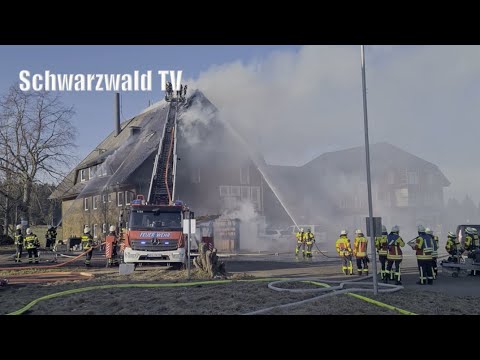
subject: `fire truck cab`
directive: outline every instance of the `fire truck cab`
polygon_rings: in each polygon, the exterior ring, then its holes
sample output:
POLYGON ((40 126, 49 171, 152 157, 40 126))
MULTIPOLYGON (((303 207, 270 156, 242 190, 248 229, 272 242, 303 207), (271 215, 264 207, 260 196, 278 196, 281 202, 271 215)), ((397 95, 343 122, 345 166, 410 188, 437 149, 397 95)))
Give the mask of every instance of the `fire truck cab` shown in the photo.
POLYGON ((185 249, 186 239, 183 233, 183 220, 187 215, 188 209, 180 201, 172 205, 145 205, 143 200, 133 200, 129 210, 127 228, 124 237, 125 244, 124 255, 124 263, 132 263, 136 265, 140 263, 158 263, 179 268, 181 268, 186 261, 186 254, 185 249))

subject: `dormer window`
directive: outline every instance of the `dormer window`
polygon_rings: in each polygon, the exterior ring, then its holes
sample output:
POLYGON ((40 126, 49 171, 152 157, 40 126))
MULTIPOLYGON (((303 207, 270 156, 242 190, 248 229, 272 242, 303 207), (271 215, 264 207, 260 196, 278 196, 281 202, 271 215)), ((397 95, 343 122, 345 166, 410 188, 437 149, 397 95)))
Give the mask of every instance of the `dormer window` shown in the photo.
POLYGON ((95 177, 97 172, 97 166, 93 166, 89 168, 89 179, 91 179, 95 177))
POLYGON ((81 170, 80 171, 80 178, 81 182, 83 182, 87 181, 86 174, 86 170, 88 169, 83 169, 81 170))

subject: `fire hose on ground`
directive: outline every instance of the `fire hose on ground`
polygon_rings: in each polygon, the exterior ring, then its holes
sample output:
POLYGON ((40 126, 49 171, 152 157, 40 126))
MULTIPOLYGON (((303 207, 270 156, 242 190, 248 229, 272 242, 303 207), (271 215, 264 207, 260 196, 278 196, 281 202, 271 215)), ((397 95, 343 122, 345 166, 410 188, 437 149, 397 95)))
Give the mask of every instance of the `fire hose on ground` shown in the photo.
MULTIPOLYGON (((37 304, 42 301, 59 297, 83 292, 108 289, 123 288, 157 288, 180 287, 217 284, 226 284, 236 282, 265 282, 269 281, 268 287, 273 290, 278 291, 307 292, 323 290, 323 291, 330 290, 333 292, 309 299, 293 303, 281 305, 248 313, 247 315, 262 313, 278 308, 296 306, 308 302, 312 302, 324 297, 346 293, 359 299, 373 304, 379 306, 400 312, 401 314, 414 315, 414 313, 386 304, 382 302, 353 293, 353 291, 374 291, 370 289, 359 288, 343 289, 344 285, 354 281, 343 281, 337 286, 331 287, 325 283, 336 283, 340 282, 316 278, 289 279, 273 278, 264 278, 266 279, 243 280, 219 280, 181 283, 155 284, 124 284, 102 285, 72 289, 43 296, 32 301, 20 309, 6 315, 19 315, 23 314, 37 304), (295 282, 300 281, 306 283, 310 282, 316 285, 328 287, 324 289, 286 289, 278 288, 274 285, 285 282, 295 282)), ((382 292, 391 292, 398 291, 404 287, 400 286, 383 284, 378 284, 389 289, 379 291, 382 292)), ((371 283, 358 282, 358 284, 369 284, 371 283)))
POLYGON ((73 262, 86 254, 96 248, 101 246, 102 245, 106 243, 104 242, 100 244, 92 247, 87 250, 79 255, 75 256, 71 259, 65 262, 60 263, 52 265, 40 266, 32 266, 12 267, 0 268, 0 271, 14 271, 18 270, 35 269, 45 269, 58 268, 66 265, 73 262))
MULTIPOLYGON (((272 310, 286 308, 300 305, 316 301, 323 298, 344 294, 347 294, 376 305, 392 310, 394 310, 406 315, 416 315, 415 313, 404 310, 354 293, 355 292, 374 292, 373 288, 363 288, 359 287, 349 288, 345 288, 345 286, 354 283, 357 285, 373 285, 369 282, 358 281, 374 277, 371 275, 366 277, 358 279, 339 281, 308 277, 306 278, 279 280, 268 283, 268 287, 273 290, 281 292, 304 293, 308 293, 319 292, 324 294, 311 298, 300 301, 279 305, 255 311, 245 314, 246 315, 255 315, 265 313, 272 310), (278 287, 275 285, 294 282, 303 282, 309 283, 324 287, 320 288, 293 289, 278 287), (329 283, 338 283, 338 286, 330 286, 329 283)), ((378 289, 379 293, 389 293, 398 291, 404 288, 402 286, 379 283, 378 286, 385 289, 378 289)))

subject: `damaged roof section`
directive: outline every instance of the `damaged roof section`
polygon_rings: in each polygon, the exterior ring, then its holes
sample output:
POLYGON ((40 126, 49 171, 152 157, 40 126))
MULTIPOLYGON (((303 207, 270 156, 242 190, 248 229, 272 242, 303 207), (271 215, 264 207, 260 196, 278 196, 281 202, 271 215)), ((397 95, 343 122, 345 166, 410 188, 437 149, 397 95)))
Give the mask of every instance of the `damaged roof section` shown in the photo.
POLYGON ((146 111, 135 117, 122 123, 120 135, 116 136, 114 131, 103 141, 74 169, 70 172, 51 195, 49 199, 66 198, 74 198, 83 192, 86 195, 99 192, 108 186, 125 185, 128 178, 151 154, 157 151, 165 123, 168 106, 167 102, 161 101, 156 106, 152 106, 146 111), (77 181, 79 171, 98 165, 97 176, 87 181, 77 181))
MULTIPOLYGON (((132 174, 152 155, 157 152, 166 121, 169 104, 163 100, 145 109, 142 113, 122 123, 120 135, 115 136, 115 130, 91 152, 75 169, 70 172, 51 195, 49 199, 68 198, 74 198, 81 194, 87 196, 93 194, 97 194, 107 188, 114 188, 120 186, 127 186, 150 181, 150 177, 139 179, 133 179, 132 174), (97 166, 97 176, 87 181, 79 181, 79 171, 97 166)), ((195 90, 185 103, 180 107, 178 115, 179 123, 179 137, 183 132, 186 137, 185 142, 196 142, 205 146, 205 140, 207 133, 212 131, 212 127, 218 130, 218 123, 216 118, 217 110, 213 104, 205 97, 201 91, 195 90)), ((151 167, 153 172, 153 161, 151 167)), ((218 143, 211 146, 218 146, 218 143)))

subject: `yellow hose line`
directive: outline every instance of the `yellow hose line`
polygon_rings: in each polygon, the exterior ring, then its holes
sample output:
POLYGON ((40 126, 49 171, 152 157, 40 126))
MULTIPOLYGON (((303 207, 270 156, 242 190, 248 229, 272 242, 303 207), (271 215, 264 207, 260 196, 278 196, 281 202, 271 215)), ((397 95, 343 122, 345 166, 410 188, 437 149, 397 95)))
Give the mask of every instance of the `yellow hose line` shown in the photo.
POLYGON ((21 315, 38 303, 42 301, 54 298, 72 294, 96 290, 116 288, 154 288, 171 287, 194 286, 198 285, 221 284, 231 283, 236 281, 243 282, 254 282, 277 281, 282 279, 274 278, 269 278, 265 279, 241 280, 225 280, 203 281, 198 282, 176 283, 154 284, 123 284, 101 285, 87 287, 68 290, 51 294, 35 299, 22 308, 13 312, 6 314, 7 315, 21 315))
MULTIPOLYGON (((198 282, 176 283, 154 284, 124 284, 102 285, 93 286, 68 290, 51 294, 35 299, 22 308, 13 312, 6 314, 9 315, 21 315, 38 303, 45 300, 72 294, 96 290, 119 288, 156 288, 177 287, 216 284, 224 284, 231 283, 236 281, 241 282, 255 282, 280 281, 284 279, 278 278, 262 278, 264 279, 241 280, 225 280, 203 281, 198 282)), ((389 305, 376 300, 353 293, 347 293, 349 295, 370 303, 399 312, 406 315, 417 315, 417 314, 389 305)), ((330 285, 314 281, 301 281, 305 283, 310 283, 318 286, 329 287, 330 285)))
POLYGON ((362 300, 373 304, 378 306, 393 310, 405 315, 416 315, 418 314, 405 310, 401 309, 397 307, 381 302, 361 295, 354 293, 348 293, 348 295, 362 300))
MULTIPOLYGON (((359 299, 378 306, 393 310, 405 315, 417 315, 417 314, 397 307, 378 301, 355 293, 349 293, 346 295, 352 296, 359 299)), ((318 282, 312 281, 308 281, 309 283, 320 286, 326 287, 330 287, 330 285, 318 282)))

